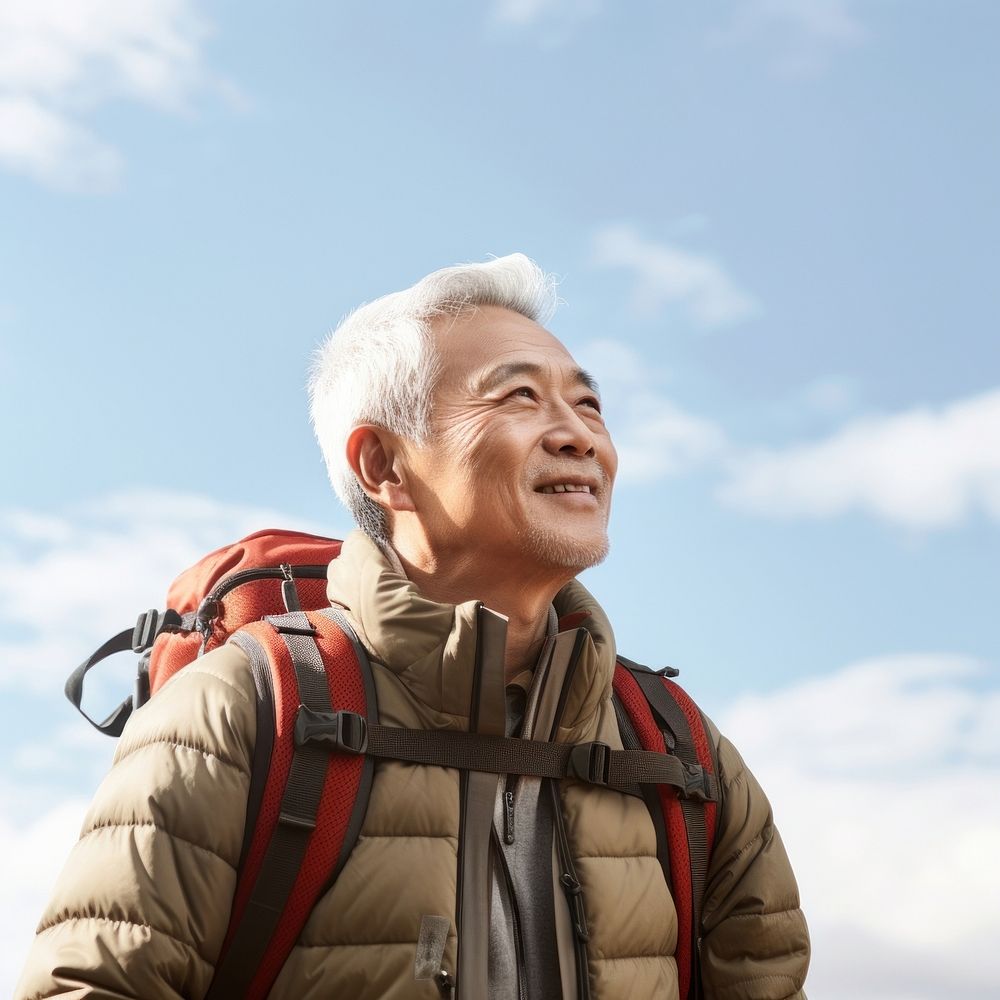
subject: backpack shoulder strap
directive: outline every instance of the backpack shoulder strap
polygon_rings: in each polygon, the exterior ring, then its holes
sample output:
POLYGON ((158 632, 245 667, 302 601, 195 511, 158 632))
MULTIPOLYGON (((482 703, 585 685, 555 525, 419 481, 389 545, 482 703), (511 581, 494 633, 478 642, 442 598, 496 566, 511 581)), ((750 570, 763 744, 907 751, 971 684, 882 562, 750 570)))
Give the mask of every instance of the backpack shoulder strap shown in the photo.
POLYGON ((230 639, 244 649, 250 660, 258 695, 256 740, 244 840, 229 926, 207 1000, 238 996, 256 1000, 266 997, 317 900, 338 876, 358 837, 367 807, 374 765, 371 758, 296 743, 295 724, 301 705, 318 712, 348 711, 370 719, 377 719, 375 690, 367 655, 341 611, 328 607, 322 611, 271 616, 243 628, 230 639))
MULTIPOLYGON (((677 962, 680 1000, 695 1000, 702 995, 698 965, 701 910, 715 833, 718 809, 716 801, 682 797, 674 787, 664 784, 642 789, 657 832, 657 853, 677 910, 678 924, 677 962)), ((676 755, 685 765, 698 765, 711 774, 718 775, 717 753, 704 716, 683 689, 670 678, 619 656, 614 679, 615 705, 624 744, 676 755)))

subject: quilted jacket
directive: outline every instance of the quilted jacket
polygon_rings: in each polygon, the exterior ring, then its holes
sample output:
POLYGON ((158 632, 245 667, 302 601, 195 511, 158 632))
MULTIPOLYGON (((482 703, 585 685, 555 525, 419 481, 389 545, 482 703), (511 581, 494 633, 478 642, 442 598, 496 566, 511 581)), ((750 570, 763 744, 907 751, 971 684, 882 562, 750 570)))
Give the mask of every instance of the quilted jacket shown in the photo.
MULTIPOLYGON (((231 642, 186 667, 131 719, 41 920, 16 998, 202 998, 208 988, 226 929, 242 840, 255 729, 254 688, 245 654, 231 642)), ((379 761, 361 835, 339 879, 317 904, 270 994, 276 1000, 437 998, 434 983, 414 980, 415 948, 422 915, 449 915, 453 921, 444 956, 445 969, 456 967, 460 784, 456 770, 379 761)), ((723 804, 704 905, 701 946, 704 992, 708 1000, 779 1000, 802 997, 810 946, 795 881, 765 795, 731 743, 716 733, 723 804)), ((593 1000, 677 1000, 676 913, 658 861, 654 827, 640 798, 567 780, 560 783, 561 806, 588 921, 587 968, 593 1000)), ((419 728, 467 729, 476 643, 476 602, 441 606, 423 598, 363 534, 353 533, 329 568, 329 600, 347 611, 372 660, 382 723, 419 728)), ((597 739, 621 747, 610 696, 615 654, 611 625, 591 595, 574 580, 555 599, 560 617, 584 611, 585 639, 558 719, 549 694, 552 740, 571 742, 597 739)), ((566 946, 566 914, 557 914, 560 953, 566 946)), ((563 998, 576 997, 574 977, 564 974, 563 998)), ((560 692, 564 678, 553 668, 545 684, 560 692)))

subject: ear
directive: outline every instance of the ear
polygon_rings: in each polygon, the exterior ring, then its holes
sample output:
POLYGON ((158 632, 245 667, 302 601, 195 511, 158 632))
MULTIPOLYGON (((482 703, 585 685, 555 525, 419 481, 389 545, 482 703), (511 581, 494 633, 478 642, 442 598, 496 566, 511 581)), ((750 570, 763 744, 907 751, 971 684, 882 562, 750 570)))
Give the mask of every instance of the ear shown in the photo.
POLYGON ((361 425, 352 430, 347 441, 347 455, 348 461, 360 485, 367 495, 382 506, 392 511, 414 511, 415 507, 408 489, 402 450, 397 437, 382 427, 371 425, 361 425))

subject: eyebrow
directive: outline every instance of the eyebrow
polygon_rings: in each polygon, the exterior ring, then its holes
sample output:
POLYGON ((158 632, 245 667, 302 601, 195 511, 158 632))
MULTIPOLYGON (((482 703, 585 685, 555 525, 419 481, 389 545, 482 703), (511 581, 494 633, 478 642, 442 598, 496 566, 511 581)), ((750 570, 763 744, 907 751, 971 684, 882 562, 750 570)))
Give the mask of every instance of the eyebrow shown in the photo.
MULTIPOLYGON (((525 361, 502 363, 472 380, 471 387, 475 395, 486 393, 504 383, 522 375, 541 377, 544 373, 543 367, 535 363, 525 361)), ((582 368, 574 368, 570 374, 571 382, 583 386, 595 394, 599 394, 599 388, 596 379, 582 368)))

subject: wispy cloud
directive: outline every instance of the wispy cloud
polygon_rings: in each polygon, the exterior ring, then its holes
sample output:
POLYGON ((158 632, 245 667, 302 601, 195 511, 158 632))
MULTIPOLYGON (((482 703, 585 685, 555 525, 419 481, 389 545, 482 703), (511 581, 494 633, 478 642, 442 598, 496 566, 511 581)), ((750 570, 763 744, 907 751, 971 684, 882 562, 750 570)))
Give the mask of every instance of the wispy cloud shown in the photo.
POLYGON ((632 347, 622 341, 603 339, 587 343, 576 352, 577 360, 598 377, 609 424, 619 456, 619 483, 630 484, 646 482, 689 471, 722 453, 725 447, 725 437, 720 427, 711 421, 686 411, 667 396, 662 387, 663 375, 644 361, 632 347))
POLYGON ((125 100, 173 112, 184 110, 194 95, 208 87, 229 87, 211 75, 203 63, 202 50, 209 26, 196 9, 196 0, 147 0, 141 4, 125 0, 9 0, 0 6, 0 164, 57 188, 92 191, 108 189, 116 184, 123 168, 122 154, 89 127, 88 116, 107 101, 125 100))
POLYGON ((735 325, 759 312, 759 304, 729 276, 721 262, 710 256, 683 249, 675 244, 651 241, 643 238, 632 226, 620 224, 605 227, 594 234, 591 263, 600 269, 623 269, 633 275, 632 304, 640 313, 653 314, 668 306, 676 307, 696 326, 707 329, 735 325))
POLYGON ((869 31, 855 14, 850 0, 739 0, 729 23, 724 29, 714 34, 712 40, 718 44, 743 44, 766 45, 772 54, 773 66, 778 73, 791 76, 810 76, 823 72, 838 51, 858 46, 869 39, 869 31))
POLYGON ((919 407, 892 414, 860 416, 858 380, 842 376, 811 381, 788 400, 771 408, 784 424, 829 426, 833 420, 840 426, 825 436, 776 448, 739 442, 712 415, 690 412, 667 392, 668 377, 656 364, 654 351, 640 351, 622 340, 602 339, 573 348, 578 360, 600 380, 608 422, 621 458, 619 482, 624 485, 649 482, 702 469, 717 479, 716 498, 730 508, 773 518, 833 518, 857 511, 906 528, 929 530, 946 528, 979 513, 1000 522, 1000 388, 936 408, 919 407))
POLYGON ((531 30, 535 38, 544 45, 555 45, 565 42, 574 27, 598 14, 602 6, 602 0, 494 0, 490 15, 493 23, 499 27, 514 30, 531 30))
POLYGON ((811 996, 848 996, 862 1000, 951 1000, 956 996, 987 996, 1000 978, 1000 955, 994 945, 1000 930, 1000 868, 995 863, 995 846, 1000 840, 1000 798, 982 792, 1000 786, 1000 692, 985 665, 959 656, 926 654, 877 658, 764 695, 743 697, 716 720, 737 745, 768 793, 797 874, 814 941, 814 959, 808 986, 811 996))
POLYGON ((0 687, 28 689, 38 693, 60 690, 64 677, 100 643, 133 623, 137 614, 147 608, 162 606, 169 583, 181 571, 213 549, 265 527, 295 527, 322 534, 332 531, 275 511, 222 503, 203 496, 155 491, 136 491, 114 494, 54 515, 20 510, 0 510, 0 550, 6 570, 0 576, 0 687))
POLYGON ((938 528, 954 524, 977 509, 1000 521, 1000 389, 938 409, 920 408, 897 414, 856 420, 824 440, 778 449, 760 449, 730 458, 729 478, 719 492, 723 501, 733 506, 772 516, 828 517, 859 509, 890 521, 915 528, 938 528))

